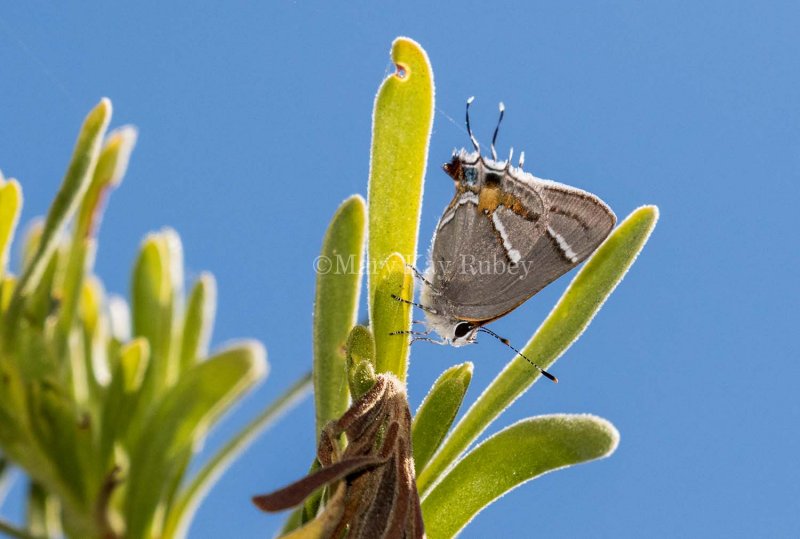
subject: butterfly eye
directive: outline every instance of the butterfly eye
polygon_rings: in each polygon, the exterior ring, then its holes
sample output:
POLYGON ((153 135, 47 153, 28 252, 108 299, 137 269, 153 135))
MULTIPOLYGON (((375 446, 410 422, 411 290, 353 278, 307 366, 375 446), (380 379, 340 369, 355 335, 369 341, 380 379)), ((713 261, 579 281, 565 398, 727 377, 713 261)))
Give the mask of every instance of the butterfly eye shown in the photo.
POLYGON ((475 185, 477 181, 478 173, 475 168, 466 168, 464 171, 464 178, 466 183, 471 186, 475 185))
POLYGON ((454 334, 455 338, 461 338, 468 334, 472 330, 473 326, 470 322, 460 322, 455 326, 454 334))

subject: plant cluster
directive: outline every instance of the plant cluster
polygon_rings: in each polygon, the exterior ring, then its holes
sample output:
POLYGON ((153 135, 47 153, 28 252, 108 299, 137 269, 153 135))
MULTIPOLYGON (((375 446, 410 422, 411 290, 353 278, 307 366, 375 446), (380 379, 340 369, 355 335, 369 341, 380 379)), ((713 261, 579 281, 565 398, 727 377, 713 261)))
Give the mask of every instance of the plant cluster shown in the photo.
POLYGON ((0 480, 8 480, 11 464, 24 470, 29 482, 25 530, 1 522, 0 531, 15 537, 155 537, 182 537, 201 499, 228 463, 266 426, 310 387, 310 376, 302 380, 227 443, 194 474, 188 474, 189 463, 210 430, 229 408, 268 374, 265 348, 256 341, 239 341, 212 353, 207 350, 216 306, 215 280, 203 272, 185 297, 180 237, 169 229, 145 237, 132 271, 130 302, 107 294, 93 270, 102 205, 109 193, 122 180, 137 134, 129 125, 106 134, 111 115, 111 102, 104 99, 89 113, 81 129, 68 171, 45 219, 32 226, 24 240, 21 270, 17 276, 7 271, 8 254, 22 205, 22 190, 17 180, 0 180, 0 480))
MULTIPOLYGON (((29 481, 25 529, 0 521, 0 531, 14 537, 183 538, 198 503, 230 461, 270 422, 305 393, 312 376, 301 379, 191 475, 188 466, 210 429, 236 401, 267 375, 264 347, 254 341, 241 341, 209 354, 208 345, 215 309, 214 277, 203 273, 185 295, 181 242, 169 228, 145 237, 133 268, 129 301, 107 294, 92 269, 103 202, 123 177, 137 134, 128 126, 106 134, 111 114, 111 102, 104 100, 87 115, 63 182, 45 219, 31 228, 23 242, 21 270, 15 276, 6 267, 22 203, 20 183, 0 177, 0 481, 6 479, 11 465, 23 469, 29 481)), ((359 325, 360 271, 318 271, 313 323, 313 378, 318 448, 308 477, 255 501, 260 508, 272 511, 296 507, 282 531, 294 537, 395 535, 449 537, 458 533, 478 512, 511 489, 549 471, 608 456, 618 445, 618 433, 610 422, 594 416, 561 414, 526 418, 471 446, 540 375, 522 355, 515 355, 456 422, 472 378, 473 364, 454 365, 439 376, 412 419, 404 386, 409 366, 409 340, 394 333, 411 325, 410 306, 393 298, 413 298, 414 275, 407 263, 416 260, 420 208, 434 108, 433 74, 425 51, 410 39, 398 38, 391 51, 398 71, 383 82, 375 101, 368 202, 356 194, 337 210, 322 241, 321 260, 344 259, 355 268, 369 267, 367 325, 359 325)), ((626 217, 583 266, 521 353, 548 369, 582 333, 643 248, 658 219, 657 207, 643 206, 626 217)))

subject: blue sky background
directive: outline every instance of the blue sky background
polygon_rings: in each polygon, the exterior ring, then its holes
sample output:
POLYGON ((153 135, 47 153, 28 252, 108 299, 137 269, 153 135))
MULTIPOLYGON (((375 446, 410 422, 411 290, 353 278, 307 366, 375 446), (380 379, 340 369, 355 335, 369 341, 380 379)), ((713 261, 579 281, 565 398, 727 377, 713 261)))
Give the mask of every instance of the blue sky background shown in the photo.
MULTIPOLYGON (((793 2, 462 2, 431 6, 429 2, 227 2, 223 9, 196 2, 64 3, 41 0, 4 6, 0 20, 0 169, 22 182, 25 198, 23 223, 45 212, 60 182, 82 118, 102 95, 114 100, 114 126, 132 122, 141 132, 125 183, 112 196, 101 234, 97 267, 109 290, 127 294, 129 271, 142 236, 168 224, 182 234, 189 277, 209 269, 218 279, 219 309, 213 344, 250 336, 267 343, 272 375, 208 441, 206 455, 310 367, 314 260, 329 219, 342 199, 366 191, 372 103, 377 86, 392 67, 387 53, 394 37, 407 34, 427 48, 435 75, 437 106, 424 196, 420 245, 426 249, 437 219, 452 195, 452 183, 438 166, 468 141, 462 126, 464 99, 475 94, 474 123, 479 138, 489 138, 500 99, 508 106, 498 148, 526 150, 526 168, 538 175, 594 191, 622 217, 643 203, 659 204, 662 218, 644 253, 579 342, 553 367, 561 384, 537 384, 500 418, 491 432, 524 417, 553 412, 590 412, 610 419, 622 433, 619 449, 610 459, 547 475, 512 492, 478 516, 462 537, 539 535, 555 537, 800 536, 800 432, 798 321, 798 197, 800 193, 800 6, 793 2)), ((284 517, 258 513, 248 498, 302 476, 313 454, 313 412, 310 399, 264 436, 226 474, 201 507, 190 537, 271 537, 284 517)), ((480 393, 511 355, 498 343, 486 340, 461 350, 417 343, 412 354, 409 391, 415 409, 436 376, 451 364, 471 360, 477 365, 468 402, 480 393)), ((567 276, 491 327, 517 344, 524 344, 568 283, 567 276)), ((3 513, 17 519, 20 509, 14 495, 3 513)))

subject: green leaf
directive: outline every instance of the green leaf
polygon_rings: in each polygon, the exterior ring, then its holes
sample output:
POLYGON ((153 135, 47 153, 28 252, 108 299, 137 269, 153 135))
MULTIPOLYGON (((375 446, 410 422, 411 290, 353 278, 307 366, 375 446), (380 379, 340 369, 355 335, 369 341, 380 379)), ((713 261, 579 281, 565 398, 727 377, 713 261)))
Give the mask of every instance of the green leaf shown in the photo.
POLYGON ((472 378, 473 365, 470 361, 448 369, 437 379, 415 414, 412 426, 413 453, 416 473, 422 470, 438 448, 451 426, 459 410, 472 378))
POLYGON ((149 348, 147 340, 143 338, 138 338, 128 343, 119 350, 119 356, 103 401, 100 435, 99 461, 104 470, 111 469, 112 456, 115 444, 122 443, 126 440, 131 422, 140 416, 136 413, 136 408, 139 403, 139 392, 149 360, 149 348))
POLYGON ((110 382, 112 373, 117 365, 121 341, 114 340, 110 334, 110 327, 108 301, 102 282, 94 274, 87 274, 84 280, 79 299, 78 312, 79 331, 77 333, 84 338, 86 371, 90 374, 90 386, 92 403, 96 413, 101 413, 97 408, 103 400, 102 395, 110 382))
MULTIPOLYGON (((7 495, 13 481, 13 477, 11 474, 11 462, 0 452, 0 507, 3 507, 7 495)), ((0 416, 0 420, 5 419, 4 417, 0 416)))
POLYGON ((182 301, 182 252, 180 240, 173 229, 165 229, 157 234, 151 234, 145 239, 134 269, 132 285, 132 316, 134 338, 141 336, 148 339, 151 351, 151 362, 144 382, 145 400, 149 402, 165 388, 173 384, 178 375, 179 361, 175 350, 176 316, 182 301))
POLYGON ((317 284, 313 323, 314 376, 317 436, 326 423, 341 416, 347 409, 349 396, 345 347, 349 333, 356 323, 361 282, 361 267, 365 229, 365 204, 361 196, 355 195, 344 201, 335 214, 324 237, 320 256, 317 260, 317 284))
POLYGON ((29 483, 27 506, 27 518, 28 530, 33 536, 50 537, 59 537, 61 534, 60 518, 60 507, 57 499, 43 487, 38 483, 33 481, 29 483))
MULTIPOLYGON (((634 211, 618 226, 595 252, 577 274, 554 308, 523 350, 524 354, 546 369, 558 359, 581 334, 630 267, 647 241, 658 219, 658 209, 654 206, 643 206, 634 211)), ((417 478, 419 491, 425 493, 441 475, 491 423, 497 416, 537 380, 540 373, 532 368, 523 357, 515 356, 482 394, 458 423, 439 451, 417 478)))
POLYGON ((232 462, 267 428, 275 422, 285 413, 306 397, 312 386, 312 375, 309 373, 304 376, 264 410, 211 458, 200 470, 191 482, 179 495, 177 502, 171 507, 163 537, 181 538, 185 536, 192 518, 202 500, 232 462))
POLYGON ((3 325, 7 337, 10 331, 16 324, 16 319, 19 315, 24 298, 39 286, 39 282, 58 244, 58 237, 76 210, 91 181, 100 151, 102 139, 111 117, 111 102, 104 97, 100 102, 87 116, 81 129, 66 176, 49 210, 36 251, 32 258, 23 271, 11 302, 8 315, 9 322, 3 325))
POLYGON ((40 217, 36 217, 25 227, 22 248, 22 256, 21 267, 24 268, 28 266, 32 261, 40 243, 44 228, 44 220, 40 217))
POLYGON ((26 531, 18 529, 18 528, 2 519, 0 519, 0 533, 2 533, 9 537, 16 539, 46 539, 41 536, 34 535, 30 534, 26 531))
POLYGON ((266 375, 267 365, 264 348, 257 342, 251 341, 242 343, 223 351, 183 373, 177 383, 162 394, 146 424, 132 444, 125 507, 128 537, 145 537, 154 524, 157 536, 160 522, 152 522, 168 487, 182 470, 181 455, 189 448, 195 448, 204 438, 209 427, 252 386, 266 375))
POLYGON ((22 195, 21 188, 17 181, 12 179, 7 182, 0 177, 0 278, 2 278, 6 270, 7 263, 10 244, 15 231, 22 205, 22 195))
POLYGON ((124 126, 109 133, 98 159, 92 181, 82 202, 77 217, 75 231, 75 238, 87 237, 96 233, 95 229, 100 217, 101 206, 109 189, 119 185, 127 169, 129 159, 135 145, 138 131, 132 126, 124 126))
POLYGON ((196 282, 190 294, 184 322, 181 349, 181 372, 196 363, 207 354, 208 344, 212 330, 216 308, 216 281, 211 273, 203 272, 196 282))
POLYGON ((59 299, 58 317, 56 329, 56 354, 59 358, 64 356, 70 331, 72 327, 83 289, 83 283, 86 276, 94 262, 96 243, 95 239, 91 238, 80 237, 73 240, 67 256, 66 251, 63 256, 66 260, 62 261, 62 272, 55 288, 55 294, 59 299))
MULTIPOLYGON (((396 252, 412 265, 415 261, 422 192, 434 106, 434 92, 433 75, 427 55, 420 45, 408 38, 400 37, 392 45, 391 57, 397 68, 396 72, 383 81, 374 103, 369 185, 369 236, 368 261, 370 270, 369 305, 373 308, 377 285, 372 275, 389 256, 396 252)), ((370 318, 373 324, 382 314, 371 311, 370 318)))
POLYGON ((550 471, 609 456, 617 447, 619 435, 613 425, 604 419, 589 415, 570 415, 562 414, 525 419, 501 431, 476 447, 454 466, 430 492, 421 503, 428 538, 453 537, 484 508, 509 491, 534 478, 550 471))
MULTIPOLYGON (((64 249, 57 249, 50 257, 48 263, 39 279, 37 288, 31 290, 30 294, 25 298, 24 305, 20 304, 23 310, 24 317, 28 323, 37 328, 42 329, 46 319, 57 311, 58 305, 58 293, 56 289, 56 278, 60 276, 58 271, 63 264, 64 258, 64 249)), ((9 309, 10 317, 14 299, 12 295, 12 304, 9 309)), ((19 340, 19 335, 15 335, 15 340, 19 340)))
MULTIPOLYGON (((46 454, 53 468, 36 471, 43 474, 35 478, 48 488, 57 488, 66 512, 71 515, 73 525, 87 531, 93 529, 93 523, 85 521, 85 511, 91 497, 91 490, 95 485, 92 464, 89 457, 92 443, 89 419, 78 410, 74 402, 63 388, 54 383, 34 383, 27 385, 32 433, 37 439, 39 448, 46 454)), ((28 447, 26 451, 32 451, 34 447, 28 447)))
POLYGON ((410 300, 413 295, 413 275, 400 254, 394 252, 378 270, 377 276, 373 281, 375 285, 375 295, 371 312, 373 313, 372 326, 376 350, 376 367, 378 373, 393 372, 401 381, 405 382, 407 372, 410 343, 408 335, 393 333, 411 328, 411 305, 397 301, 394 296, 410 300))
POLYGON ((0 281, 0 316, 6 312, 10 303, 11 296, 13 295, 13 290, 16 285, 16 278, 10 275, 5 275, 0 281))
POLYGON ((128 160, 136 139, 136 130, 128 126, 114 131, 108 137, 98 157, 97 165, 94 169, 92 179, 81 202, 74 227, 64 274, 59 284, 58 295, 61 301, 59 311, 57 331, 56 354, 60 357, 64 352, 68 336, 74 321, 83 287, 83 281, 93 268, 96 245, 93 228, 99 220, 100 206, 109 188, 120 183, 127 167, 128 160))
POLYGON ((86 275, 82 286, 78 303, 78 310, 80 315, 80 319, 87 335, 91 337, 98 333, 98 328, 103 322, 105 315, 105 295, 102 283, 99 278, 93 275, 86 275))
POLYGON ((364 326, 358 325, 352 329, 347 342, 347 366, 349 385, 353 400, 359 400, 375 383, 375 342, 370 330, 364 326))

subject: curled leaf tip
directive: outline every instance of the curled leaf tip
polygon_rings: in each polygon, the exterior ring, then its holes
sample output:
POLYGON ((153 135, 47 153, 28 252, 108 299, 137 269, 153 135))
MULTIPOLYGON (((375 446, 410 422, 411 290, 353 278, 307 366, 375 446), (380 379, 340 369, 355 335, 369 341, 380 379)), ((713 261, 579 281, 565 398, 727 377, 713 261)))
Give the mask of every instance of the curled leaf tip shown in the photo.
POLYGON ((109 184, 116 187, 121 181, 128 167, 129 159, 138 138, 138 132, 137 128, 131 125, 126 125, 111 132, 108 137, 107 146, 116 150, 116 157, 114 169, 110 179, 109 184))
POLYGON ((402 82, 408 82, 418 69, 422 69, 425 73, 430 71, 430 63, 427 54, 420 44, 411 38, 401 36, 395 39, 392 44, 391 56, 396 68, 394 77, 402 82))
POLYGON ((364 198, 359 194, 354 194, 344 200, 344 204, 359 204, 365 207, 366 203, 366 202, 364 198))
POLYGON ((658 218, 660 211, 658 206, 653 204, 649 204, 647 205, 643 205, 637 208, 635 211, 645 211, 643 210, 654 212, 654 213, 657 219, 658 218))
POLYGON ((248 351, 252 356, 254 360, 254 375, 260 378, 266 377, 269 371, 269 363, 267 359, 267 353, 266 349, 262 343, 254 339, 246 339, 238 343, 238 346, 242 347, 248 351))
MULTIPOLYGON (((620 434, 617 428, 607 419, 591 414, 577 414, 572 417, 584 418, 593 422, 598 429, 604 431, 608 437, 609 440, 604 457, 607 457, 613 454, 616 450, 619 444, 620 438, 620 434)), ((562 414, 566 418, 571 417, 570 414, 562 414)))
POLYGON ((467 379, 471 380, 471 378, 474 372, 474 364, 468 361, 458 366, 458 373, 461 379, 467 379))
POLYGON ((87 118, 99 118, 102 124, 106 125, 113 112, 113 108, 111 100, 104 96, 92 110, 87 118))
POLYGON ((231 354, 236 354, 240 357, 245 356, 251 357, 250 368, 250 373, 254 379, 264 379, 269 373, 270 367, 267 358, 267 351, 263 344, 254 339, 240 339, 232 342, 225 346, 223 350, 214 355, 231 354))

